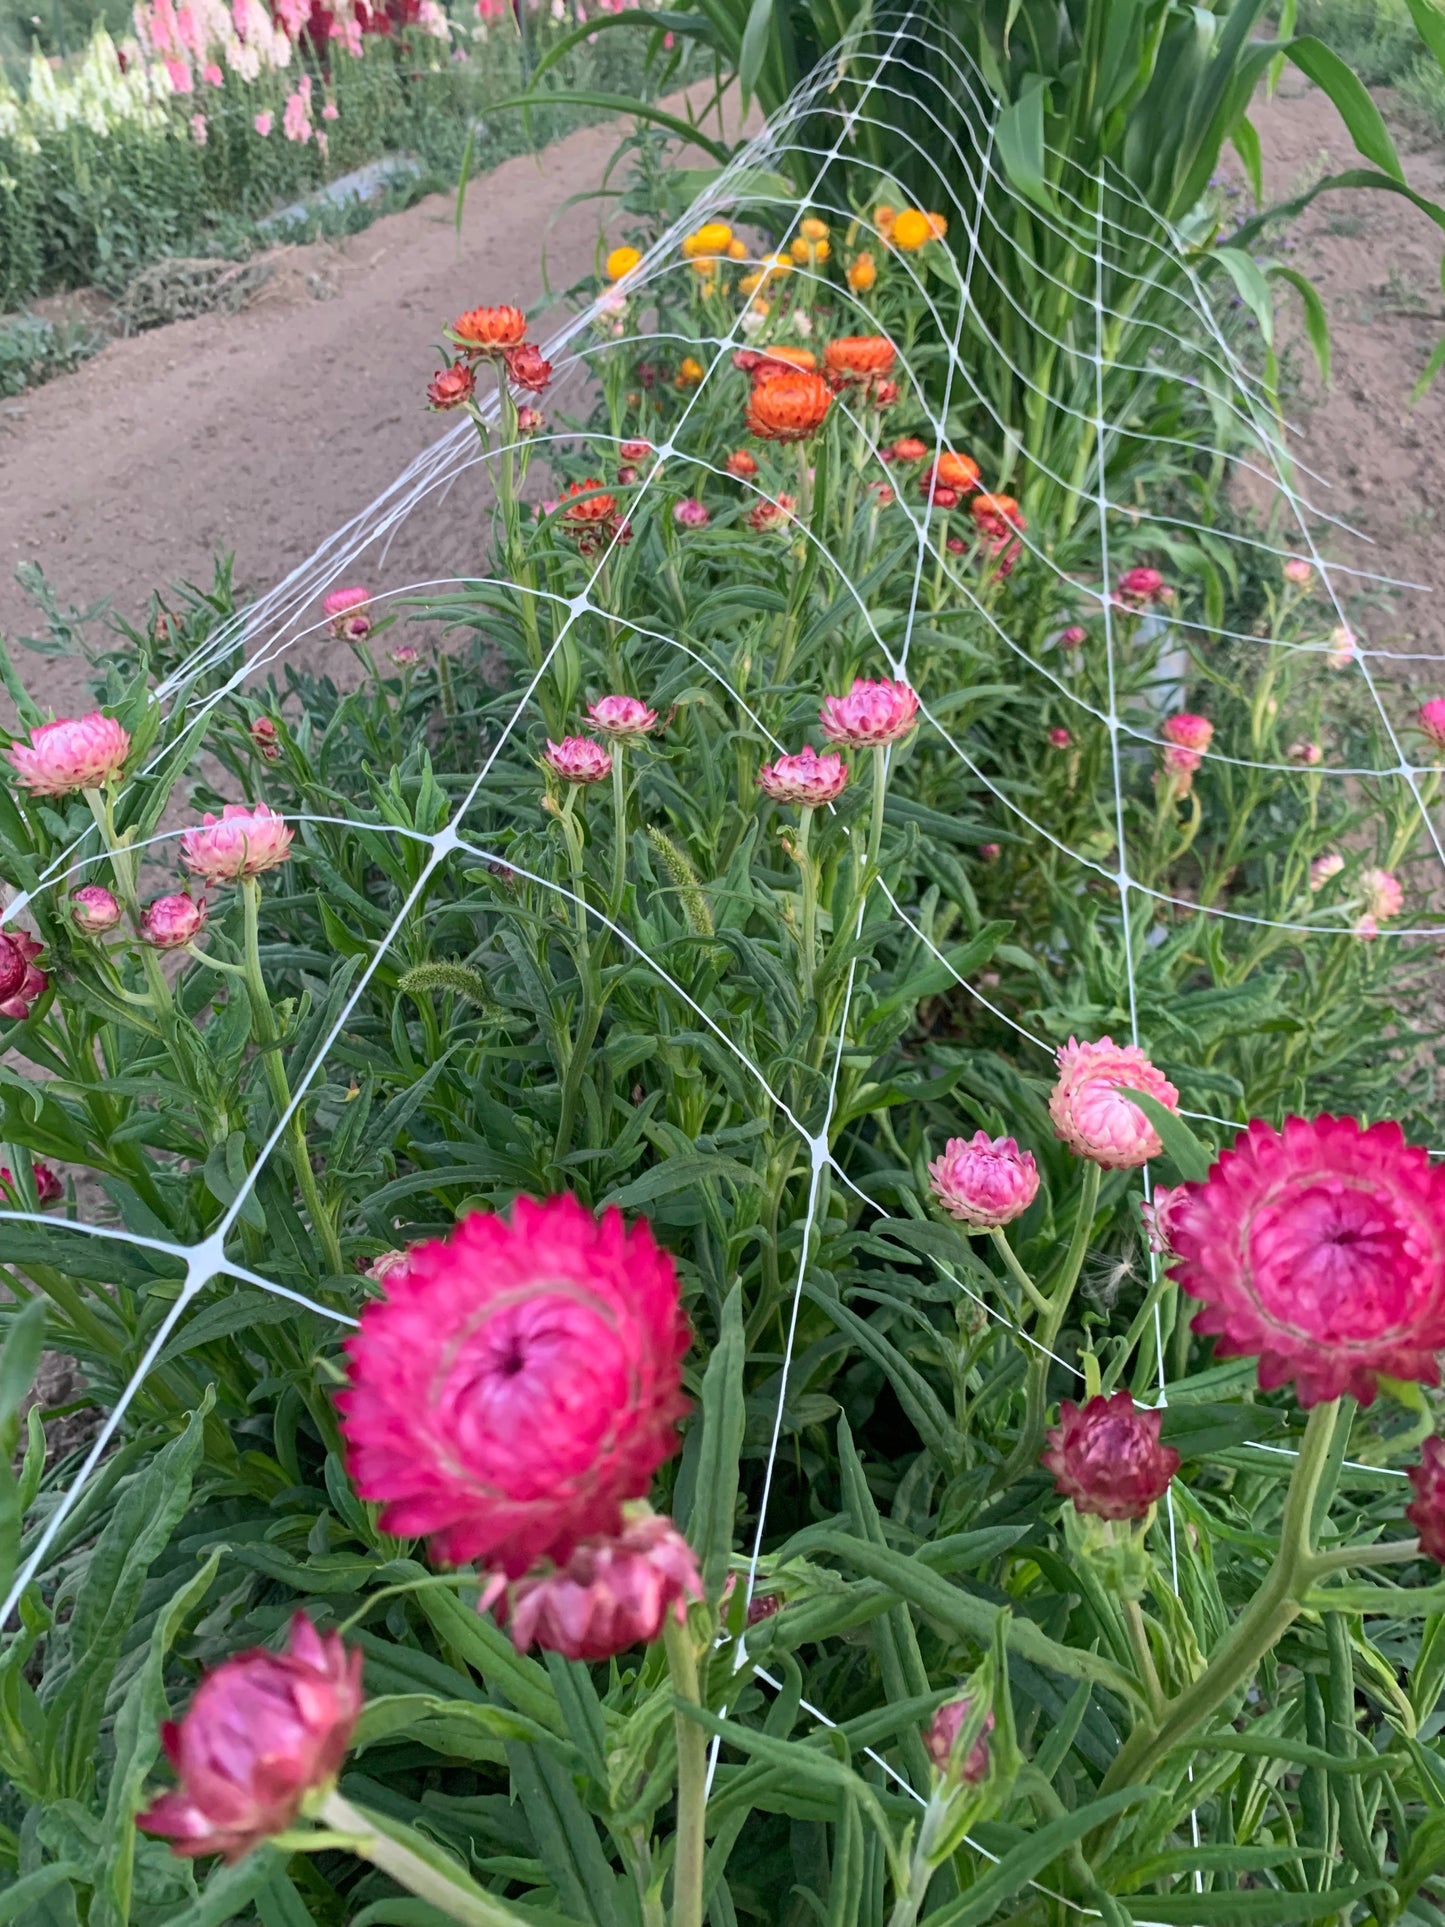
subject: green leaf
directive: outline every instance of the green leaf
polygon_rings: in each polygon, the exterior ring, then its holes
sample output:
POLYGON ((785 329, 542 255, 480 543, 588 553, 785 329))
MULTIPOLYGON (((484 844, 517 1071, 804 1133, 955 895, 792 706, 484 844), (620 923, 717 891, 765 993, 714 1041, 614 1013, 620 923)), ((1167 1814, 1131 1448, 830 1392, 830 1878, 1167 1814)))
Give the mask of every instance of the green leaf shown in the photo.
POLYGON ((259 1889, 271 1880, 275 1871, 284 1865, 284 1857, 268 1844, 255 1849, 233 1865, 218 1864, 197 1899, 167 1919, 166 1927, 225 1927, 225 1923, 241 1918, 259 1889))
POLYGON ((1331 369, 1331 347, 1327 314, 1320 294, 1308 277, 1295 268, 1282 264, 1273 264, 1269 270, 1270 277, 1288 282, 1300 296, 1303 305, 1306 330, 1323 380, 1329 382, 1331 369))
POLYGON ((89 1870, 73 1862, 63 1861, 43 1867, 12 1882, 0 1891, 0 1927, 5 1927, 68 1880, 83 1884, 89 1879, 89 1870))
POLYGON ((1206 1148, 1187 1123, 1152 1095, 1135 1089, 1121 1087, 1122 1093, 1138 1106, 1155 1129, 1181 1178, 1189 1182, 1202 1182, 1207 1179, 1215 1156, 1206 1148))
POLYGON ((695 1496, 687 1530, 702 1571, 707 1598, 716 1603, 725 1583, 733 1543, 739 1470, 746 1415, 743 1378, 747 1349, 742 1310, 742 1286, 737 1284, 724 1303, 719 1333, 705 1372, 701 1396, 702 1438, 696 1473, 695 1496))
POLYGON ((1019 192, 1048 212, 1055 210, 1047 178, 1044 127, 1044 108, 1046 85, 1042 76, 1032 76, 1021 96, 1003 108, 995 121, 995 138, 997 150, 1012 183, 1019 192))
POLYGON ((752 0, 741 46, 737 70, 743 111, 747 110, 769 48, 769 37, 773 22, 774 0, 752 0))
MULTIPOLYGON (((492 112, 511 107, 575 106, 600 110, 605 113, 629 116, 661 127, 688 145, 702 148, 724 166, 731 157, 731 151, 724 143, 706 135, 699 127, 636 97, 580 90, 558 91, 507 97, 492 104, 492 112)), ((614 15, 610 24, 619 23, 614 15)), ((589 31, 600 22, 592 22, 589 31)))
POLYGON ((953 1902, 929 1913, 930 1927, 982 1927, 1003 1903, 1033 1880, 1074 1843, 1128 1807, 1155 1796, 1150 1787, 1131 1787, 1096 1800, 1038 1830, 1008 1854, 984 1876, 953 1902))
MULTIPOLYGON (((1151 1919, 1167 1924, 1180 1922, 1180 1927, 1291 1927, 1294 1922, 1347 1917, 1354 1906, 1386 1884, 1381 1881, 1321 1892, 1245 1891, 1160 1896, 1154 1893, 1120 1896, 1126 1903, 1146 1912, 1151 1919)), ((1289 1849, 1281 1849, 1277 1857, 1287 1859, 1289 1849)))
POLYGON ((1257 131, 1247 115, 1242 115, 1231 130, 1231 139, 1244 166, 1255 204, 1263 204, 1262 160, 1260 143, 1257 131))
POLYGON ((1382 116, 1362 81, 1341 57, 1321 41, 1311 36, 1301 36, 1290 42, 1286 50, 1291 61, 1328 95, 1340 114, 1358 151, 1372 164, 1403 183, 1405 175, 1382 116))

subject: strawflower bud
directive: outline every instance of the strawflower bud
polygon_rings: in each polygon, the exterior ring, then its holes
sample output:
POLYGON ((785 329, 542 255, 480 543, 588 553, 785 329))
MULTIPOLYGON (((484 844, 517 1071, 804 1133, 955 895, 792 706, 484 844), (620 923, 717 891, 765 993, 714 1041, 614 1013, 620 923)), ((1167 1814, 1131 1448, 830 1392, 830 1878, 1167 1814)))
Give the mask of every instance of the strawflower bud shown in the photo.
POLYGON ((845 743, 855 747, 879 746, 902 740, 916 728, 919 705, 916 693, 904 682, 885 679, 873 681, 857 677, 847 695, 826 697, 819 712, 824 735, 832 742, 845 743))
POLYGON ((1053 748, 1060 749, 1066 749, 1070 747, 1073 741, 1071 733, 1066 727, 1056 726, 1048 731, 1048 741, 1053 748))
POLYGON ((382 1253, 361 1267, 362 1276, 379 1285, 397 1280, 406 1275, 409 1269, 411 1256, 410 1250, 391 1250, 382 1253))
POLYGON ((1314 579, 1314 571, 1310 563, 1302 558, 1293 557, 1284 563, 1282 573, 1286 580, 1299 587, 1309 587, 1314 579))
POLYGON ((1163 1147, 1157 1133, 1138 1106, 1121 1093, 1132 1088, 1152 1096, 1169 1110, 1178 1111, 1178 1092, 1136 1045, 1117 1046, 1106 1036, 1096 1042, 1079 1043, 1073 1038, 1058 1051, 1059 1076, 1048 1103, 1057 1136, 1075 1153, 1109 1169, 1137 1167, 1160 1155, 1163 1147))
POLYGON ((704 504, 696 498, 686 498, 674 504, 673 517, 678 526, 688 529, 699 529, 707 527, 710 521, 710 513, 704 504))
POLYGON ((952 1774, 961 1784, 976 1785, 985 1778, 989 1767, 988 1734, 992 1732, 995 1722, 991 1712, 987 1715, 982 1733, 960 1763, 953 1760, 954 1748, 960 1733, 968 1722, 973 1710, 972 1697, 965 1695, 939 1707, 923 1737, 926 1750, 940 1774, 952 1774))
POLYGON ((519 1653, 535 1645, 573 1660, 599 1663, 659 1637, 669 1616, 683 1625, 689 1603, 705 1597, 697 1561, 689 1544, 667 1518, 648 1516, 626 1523, 618 1536, 585 1538, 556 1570, 528 1575, 509 1589, 506 1607, 511 1637, 519 1653))
POLYGON ((1317 766, 1323 760, 1323 749, 1319 743, 1306 739, 1299 739, 1289 745, 1286 753, 1290 760, 1298 762, 1307 767, 1317 766))
POLYGON ((821 807, 836 800, 848 783, 850 771, 836 752, 817 753, 811 746, 805 746, 800 752, 791 755, 781 754, 771 763, 760 767, 757 780, 764 793, 775 801, 793 803, 809 808, 821 807))
POLYGON ((1327 667, 1335 671, 1340 671, 1348 667, 1353 660, 1357 649, 1357 638, 1347 624, 1340 624, 1331 632, 1326 660, 1327 667))
POLYGON ((652 445, 645 439, 630 439, 619 443, 619 458, 626 462, 637 463, 643 461, 652 451, 652 445))
POLYGON ((1173 1254, 1175 1250, 1174 1235, 1188 1208, 1188 1192, 1185 1186, 1168 1187, 1156 1184, 1151 1201, 1140 1202, 1140 1214, 1149 1250, 1157 1255, 1173 1254))
POLYGON ((61 719, 32 728, 28 743, 17 741, 9 749, 8 758, 21 784, 35 795, 59 796, 82 790, 98 789, 120 774, 130 749, 130 735, 118 721, 95 710, 81 717, 61 719))
POLYGON ((530 435, 541 431, 545 425, 545 418, 540 411, 529 405, 521 405, 517 411, 517 428, 520 435, 530 435))
POLYGON ((622 738, 646 734, 657 726, 658 714, 639 699, 628 695, 613 694, 602 697, 589 705, 588 720, 601 734, 622 738))
POLYGON ((180 1783, 177 1790, 160 1795, 136 1821, 142 1831, 169 1839, 176 1854, 191 1857, 218 1852, 230 1863, 294 1823, 307 1795, 330 1787, 339 1774, 362 1703, 362 1652, 347 1651, 337 1633, 320 1634, 303 1612, 292 1619, 284 1652, 253 1649, 223 1663, 204 1678, 182 1720, 162 1725, 162 1745, 180 1783))
POLYGON ((930 1187, 948 1214, 978 1231, 1006 1226, 1030 1207, 1037 1193, 1040 1179, 1032 1152, 1021 1150, 1012 1136, 992 1139, 981 1129, 971 1139, 955 1138, 948 1140, 944 1154, 929 1164, 930 1187))
POLYGON ((370 609, 370 591, 360 585, 337 589, 327 594, 322 605, 329 632, 334 638, 351 641, 360 641, 370 634, 373 625, 370 609))
POLYGON ((86 885, 72 892, 70 897, 71 919, 77 929, 87 935, 101 935, 115 928, 120 921, 122 913, 120 904, 110 890, 101 885, 86 885))
POLYGON ((1109 1398, 1093 1396, 1082 1409, 1067 1399, 1061 1402, 1059 1427, 1049 1430, 1041 1464, 1054 1475, 1058 1493, 1073 1500, 1076 1511, 1108 1520, 1142 1519, 1163 1495, 1180 1464, 1179 1453, 1159 1440, 1163 1411, 1137 1409, 1129 1391, 1122 1389, 1109 1398))
POLYGON ((1445 747, 1445 698, 1432 698, 1421 705, 1417 715, 1418 724, 1431 743, 1438 747, 1445 747))
POLYGON ((137 929, 141 940, 155 948, 163 950, 182 948, 194 940, 205 926, 208 914, 205 899, 193 900, 187 893, 177 893, 155 899, 142 910, 137 929))
POLYGON ((1060 646, 1068 650, 1074 650, 1082 646, 1087 639, 1087 632, 1081 625, 1071 625, 1063 630, 1059 637, 1060 646))
POLYGON ((547 741, 544 760, 556 775, 571 784, 586 785, 605 781, 612 771, 612 755, 601 744, 583 736, 568 736, 559 744, 547 741))
POLYGON ((1405 1510, 1405 1516, 1419 1535, 1421 1552, 1434 1562, 1445 1565, 1445 1440, 1432 1435, 1423 1441, 1420 1466, 1408 1468, 1408 1476, 1414 1491, 1413 1501, 1405 1510))
POLYGON ((249 734, 254 745, 264 760, 274 762, 278 760, 281 752, 276 725, 272 718, 262 715, 251 724, 249 734))
POLYGON ((1137 567, 1122 573, 1117 584, 1118 599, 1128 607, 1140 608, 1163 599, 1170 593, 1160 572, 1150 567, 1137 567))

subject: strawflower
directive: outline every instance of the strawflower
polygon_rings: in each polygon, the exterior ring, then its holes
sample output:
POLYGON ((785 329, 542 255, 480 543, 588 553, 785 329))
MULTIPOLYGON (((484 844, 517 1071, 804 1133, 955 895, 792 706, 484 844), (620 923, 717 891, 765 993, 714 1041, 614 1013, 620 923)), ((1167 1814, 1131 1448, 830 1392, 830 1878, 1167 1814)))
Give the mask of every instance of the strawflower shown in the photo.
POLYGON ((72 892, 70 898, 71 919, 77 929, 87 935, 103 935, 119 925, 122 913, 120 904, 110 890, 100 885, 86 885, 72 892))
POLYGON ((1438 747, 1445 747, 1445 698, 1432 698, 1421 705, 1417 713, 1418 724, 1431 743, 1438 747))
POLYGON ((705 1597, 696 1557, 686 1540, 666 1517, 648 1516, 626 1523, 619 1535, 582 1539, 558 1568, 525 1576, 502 1595, 513 1643, 521 1653, 535 1645, 576 1661, 601 1662, 659 1638, 670 1615, 679 1625, 685 1622, 688 1604, 705 1597))
POLYGON ((22 930, 0 930, 0 1016, 19 1021, 27 1018, 33 1005, 47 988, 48 978, 34 960, 42 953, 42 945, 22 930))
POLYGON ((964 1695, 939 1707, 924 1735, 924 1746, 939 1774, 948 1774, 951 1769, 962 1784, 976 1785, 988 1775, 989 1751, 986 1737, 993 1729, 995 1722, 991 1712, 987 1715, 982 1733, 962 1762, 953 1762, 952 1757, 959 1734, 969 1721, 973 1708, 971 1696, 964 1695))
POLYGON ((1380 868, 1369 868, 1362 873, 1360 880, 1369 913, 1376 919, 1387 920, 1398 915, 1403 907, 1404 897, 1403 889, 1395 874, 1380 868))
POLYGON ((832 391, 825 379, 817 373, 801 369, 785 369, 754 386, 748 402, 747 419, 749 430, 760 439, 785 442, 805 439, 815 433, 825 420, 833 400, 832 391))
POLYGON ((266 715, 255 719, 250 726, 249 734, 253 744, 265 761, 272 762, 279 760, 281 750, 275 721, 266 715))
POLYGON ((1107 1035, 1096 1042, 1079 1043, 1073 1038, 1058 1051, 1059 1075, 1048 1104, 1056 1135, 1075 1153, 1107 1169, 1132 1168, 1161 1155, 1162 1142, 1140 1108, 1122 1093, 1130 1089, 1142 1091, 1171 1111, 1178 1111, 1179 1093, 1136 1045, 1117 1046, 1107 1035))
POLYGON ((673 515, 675 523, 680 527, 687 529, 699 529, 707 527, 710 521, 710 514, 705 504, 695 498, 686 498, 674 504, 673 515))
POLYGON ((634 247, 624 245, 613 249, 605 259, 605 272, 608 279, 615 282, 619 281, 632 272, 642 261, 642 253, 634 247))
POLYGON ((130 749, 130 735, 118 721, 95 710, 77 718, 64 718, 32 728, 28 742, 14 741, 7 754, 20 783, 35 795, 59 796, 82 790, 99 789, 121 772, 130 749))
POLYGON ((208 916, 205 898, 194 900, 186 893, 175 893, 155 899, 142 910, 138 923, 138 934, 143 941, 155 948, 165 950, 181 948, 192 942, 205 926, 208 916))
POLYGON ((1065 726, 1055 726, 1048 731, 1048 740, 1051 746, 1057 749, 1065 749, 1071 746, 1073 738, 1070 731, 1065 726))
POLYGON ((374 1283, 381 1285, 405 1275, 409 1269, 411 1257, 411 1249, 392 1249, 379 1254, 367 1264, 360 1266, 362 1275, 374 1283))
POLYGON ((465 352, 474 355, 490 354, 497 355, 522 346, 525 340, 527 321, 525 313, 513 305, 482 306, 464 313, 453 323, 450 333, 465 352))
POLYGON ((760 767, 757 780, 766 795, 775 801, 798 804, 808 808, 817 808, 835 801, 849 782, 849 770, 836 752, 825 752, 821 755, 810 746, 794 754, 779 754, 772 763, 760 767))
POLYGON ((517 411, 517 429, 520 434, 527 435, 539 432, 545 425, 545 418, 540 411, 528 405, 521 405, 517 411))
POLYGON ((747 450, 738 450, 728 455, 725 465, 727 472, 732 476, 739 479, 750 479, 758 473, 758 462, 747 450))
POLYGON ((1165 792, 1177 799, 1186 797, 1191 793, 1194 777, 1202 763, 1201 752, 1170 743, 1164 750, 1162 760, 1162 775, 1165 792))
POLYGON ((1082 646, 1087 639, 1087 632, 1081 625, 1071 625, 1063 630, 1059 637, 1060 646, 1068 650, 1075 650, 1082 646))
POLYGON ((840 337, 829 342, 824 349, 824 368, 827 373, 840 383, 873 383, 891 372, 897 360, 897 352, 893 343, 882 335, 840 337))
POLYGON ((370 591, 363 586, 349 586, 332 591, 325 596, 322 606, 329 632, 333 637, 350 641, 360 641, 370 634, 373 624, 370 608, 370 591))
POLYGON ((780 492, 775 501, 770 499, 758 502, 748 511, 747 524, 755 531, 761 532, 779 527, 791 520, 797 508, 796 498, 786 492, 780 492))
POLYGON ((426 389, 430 408, 438 410, 447 410, 464 405, 472 400, 475 390, 475 376, 471 367, 464 361, 459 361, 450 367, 437 371, 426 389))
POLYGON ((1282 574, 1286 580, 1299 587, 1307 587, 1313 583, 1314 571, 1310 563, 1302 558, 1291 558, 1283 564, 1282 574))
POLYGON ((1286 753, 1289 759, 1308 767, 1316 766, 1323 760, 1323 748, 1319 743, 1306 739, 1299 739, 1289 745, 1286 753))
POLYGON ((916 209, 901 210, 893 219, 889 239, 893 246, 908 252, 916 251, 937 237, 937 230, 930 216, 916 209))
POLYGON ((1208 718, 1187 712, 1177 712, 1167 717, 1162 726, 1162 736, 1170 743, 1190 750, 1202 752, 1207 750, 1214 734, 1214 725, 1208 718))
POLYGON ((362 1309, 360 1331, 348 1340, 350 1389, 339 1396, 352 1480, 362 1498, 383 1502, 382 1526, 391 1533, 429 1536, 435 1558, 453 1564, 477 1560, 518 1579, 541 1557, 564 1563, 581 1541, 622 1531, 622 1503, 643 1496, 655 1470, 677 1447, 676 1425, 684 1409, 680 1364, 689 1339, 673 1263, 642 1222, 628 1229, 615 1207, 596 1219, 573 1196, 517 1200, 509 1220, 488 1212, 472 1213, 446 1238, 413 1248, 408 1272, 362 1309))
POLYGON ((181 859, 185 868, 211 885, 253 878, 288 861, 293 835, 284 818, 263 802, 253 806, 225 804, 221 818, 206 812, 202 825, 185 830, 181 837, 181 859))
POLYGON ((612 755, 600 744, 587 737, 569 735, 560 744, 547 740, 544 759, 553 772, 569 784, 588 785, 605 781, 612 771, 612 755))
POLYGON ((948 1214, 977 1230, 989 1230, 1007 1225, 1027 1210, 1036 1196, 1040 1180, 1033 1153, 1020 1149, 1014 1137, 991 1138, 981 1129, 971 1139, 949 1138, 944 1153, 929 1165, 931 1188, 948 1214))
POLYGON ((1170 1187, 1155 1185, 1152 1199, 1140 1203, 1140 1214, 1149 1250, 1157 1255, 1171 1254, 1175 1251, 1174 1236, 1177 1228, 1188 1208, 1188 1192, 1185 1186, 1170 1187))
POLYGON ((1181 1462, 1177 1451, 1159 1441, 1163 1411, 1137 1409, 1130 1391, 1121 1389, 1110 1397, 1094 1396, 1081 1408, 1067 1399, 1060 1403, 1060 1425, 1047 1433, 1048 1445, 1039 1462, 1055 1477, 1057 1493, 1072 1500, 1076 1511, 1115 1521, 1144 1518, 1168 1487, 1181 1462))
POLYGON ((656 727, 658 720, 657 712, 635 697, 623 694, 609 694, 588 705, 588 720, 600 733, 618 738, 630 737, 647 733, 656 727))
POLYGON ((905 682, 886 679, 873 681, 857 677, 848 694, 825 697, 819 714, 824 735, 830 741, 859 747, 884 745, 902 740, 916 728, 919 707, 917 695, 905 682))
POLYGON ((1025 529, 1027 525, 1017 501, 1008 495, 986 493, 976 496, 969 508, 979 533, 996 543, 1007 542, 1012 531, 1025 529))
POLYGON ((1310 890, 1317 892, 1345 869, 1345 859, 1339 852, 1328 852, 1313 861, 1310 870, 1310 890))
POLYGON ((638 463, 645 459, 652 451, 651 442, 641 438, 621 441, 618 452, 622 462, 638 463))
POLYGON ((870 252, 864 251, 857 255, 847 268, 846 277, 849 287, 856 292, 866 292, 872 288, 876 280, 877 271, 874 257, 870 252))
POLYGON ((552 364, 534 343, 525 342, 518 347, 506 352, 504 359, 508 376, 513 385, 529 392, 539 394, 545 391, 552 378, 552 364))
MULTIPOLYGON (((930 452, 929 445, 917 437, 907 436, 898 438, 887 452, 891 459, 911 463, 926 459, 930 452)), ((956 459, 967 461, 966 456, 956 459)), ((975 480, 978 474, 975 466, 975 480)))
POLYGON ((1405 1510, 1405 1516, 1419 1535, 1421 1552, 1436 1563, 1445 1565, 1445 1440, 1432 1435, 1423 1441, 1420 1466, 1408 1468, 1408 1476, 1414 1491, 1413 1501, 1405 1510))
POLYGON ((1124 572, 1118 579, 1117 594, 1120 601, 1128 607, 1139 608, 1163 599, 1170 594, 1160 571, 1149 567, 1136 567, 1124 572))
POLYGON ((257 1648, 227 1660, 204 1678, 182 1720, 161 1726, 162 1745, 179 1781, 177 1790, 160 1795, 136 1821, 142 1831, 169 1839, 175 1852, 186 1857, 217 1853, 231 1863, 296 1821, 307 1794, 328 1788, 337 1778, 362 1706, 361 1649, 347 1651, 337 1633, 320 1634, 303 1612, 291 1620, 286 1648, 280 1654, 257 1648))

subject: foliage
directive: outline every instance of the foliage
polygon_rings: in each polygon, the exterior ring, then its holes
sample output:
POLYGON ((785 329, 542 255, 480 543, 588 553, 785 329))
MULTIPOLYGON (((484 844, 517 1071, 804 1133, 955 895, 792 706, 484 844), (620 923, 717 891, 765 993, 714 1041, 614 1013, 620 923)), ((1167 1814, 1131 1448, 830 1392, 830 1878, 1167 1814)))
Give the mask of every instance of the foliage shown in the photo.
POLYGON ((44 317, 23 313, 0 319, 0 396, 11 397, 60 373, 69 371, 99 347, 97 336, 68 322, 59 326, 44 317))

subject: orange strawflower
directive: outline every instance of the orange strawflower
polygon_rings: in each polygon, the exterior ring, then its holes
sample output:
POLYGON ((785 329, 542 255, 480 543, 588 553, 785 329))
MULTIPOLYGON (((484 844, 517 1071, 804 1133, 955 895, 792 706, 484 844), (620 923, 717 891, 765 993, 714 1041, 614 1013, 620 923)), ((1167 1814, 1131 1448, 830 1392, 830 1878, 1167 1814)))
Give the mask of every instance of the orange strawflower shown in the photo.
POLYGON ((856 292, 865 292, 872 288, 876 280, 876 266, 874 258, 870 252, 864 251, 857 256, 847 269, 846 278, 850 287, 856 292))
POLYGON ((985 493, 977 495, 969 507, 980 532, 998 541, 1006 538, 1011 530, 1021 530, 1027 526, 1016 499, 1006 495, 985 493))
POLYGON ((475 355, 499 353, 520 347, 525 340, 527 324, 525 313, 513 305, 482 306, 466 312, 457 318, 450 331, 453 338, 468 352, 475 355))
POLYGON ((602 483, 596 478, 588 478, 581 482, 568 483, 564 492, 562 521, 574 530, 590 530, 615 519, 618 511, 617 500, 610 494, 602 491, 602 483))
POLYGON ((827 239, 830 231, 828 223, 816 217, 806 217, 800 223, 800 234, 803 239, 816 243, 827 239))
POLYGON ((791 519, 797 507, 796 498, 785 492, 780 492, 776 501, 766 500, 757 503, 750 509, 746 518, 750 527, 759 532, 774 528, 791 519))
POLYGON ((684 257, 691 260, 701 257, 711 256, 715 257, 726 252, 733 237, 730 226, 722 222, 708 222, 684 238, 681 248, 684 257))
POLYGON ((960 492, 970 492, 977 488, 980 472, 978 465, 970 457, 950 451, 943 451, 936 459, 933 474, 935 481, 960 492))
POLYGON ((827 372, 843 381, 864 381, 887 375, 896 361, 895 346, 884 337, 877 335, 838 337, 826 345, 824 352, 824 365, 827 372))
POLYGON ((932 238, 941 240, 946 236, 948 225, 947 217, 937 212, 928 212, 925 216, 932 233, 932 238))
POLYGON ((684 358, 679 367, 675 383, 679 387, 695 386, 703 380, 705 371, 700 363, 694 358, 690 356, 684 358))
POLYGON ((890 451, 892 459, 910 463, 925 459, 930 452, 928 444, 914 436, 904 436, 895 441, 890 451))
POLYGON ((817 358, 813 352, 804 348, 789 346, 770 346, 757 352, 757 359, 750 371, 755 383, 771 379, 791 368, 811 372, 817 369, 817 358))
POLYGON ((748 403, 747 418, 750 431, 760 439, 786 442, 803 440, 815 433, 825 420, 833 400, 832 391, 824 378, 815 372, 802 369, 785 369, 755 383, 748 403))
POLYGON ((728 456, 725 466, 729 474, 740 479, 747 479, 757 474, 758 464, 754 457, 746 450, 736 450, 728 456))
POLYGON ((739 238, 734 237, 728 244, 726 251, 727 257, 735 262, 746 260, 750 254, 747 244, 739 238))
POLYGON ((935 231, 929 216, 919 210, 909 208, 898 213, 893 222, 889 238, 893 246, 908 251, 916 251, 935 238, 935 231))
POLYGON ((826 261, 830 255, 830 244, 826 238, 811 242, 800 235, 790 245, 789 251, 792 259, 798 265, 826 261))
POLYGON ((887 204, 880 204, 873 210, 873 222, 886 246, 890 242, 896 217, 895 210, 887 204))

